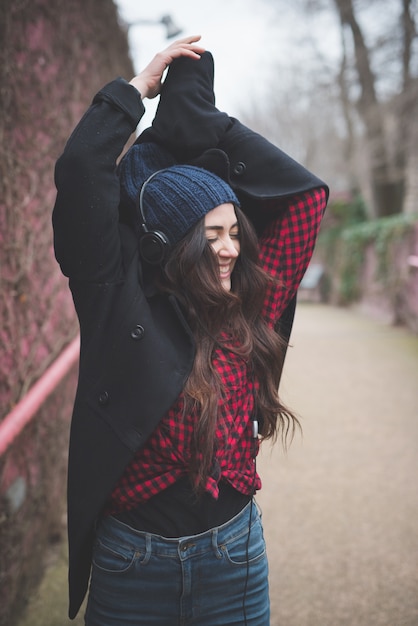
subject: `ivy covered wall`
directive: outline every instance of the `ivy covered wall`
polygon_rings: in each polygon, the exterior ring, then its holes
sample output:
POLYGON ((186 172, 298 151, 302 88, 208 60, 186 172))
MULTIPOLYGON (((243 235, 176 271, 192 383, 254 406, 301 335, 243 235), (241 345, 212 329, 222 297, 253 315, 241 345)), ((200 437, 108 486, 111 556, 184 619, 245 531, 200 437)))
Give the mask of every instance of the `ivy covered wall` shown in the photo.
POLYGON ((315 256, 324 267, 324 282, 322 286, 323 300, 341 306, 359 304, 370 313, 392 323, 405 325, 418 334, 418 214, 406 213, 372 220, 367 219, 360 200, 355 198, 354 201, 330 203, 319 238, 315 256))
MULTIPOLYGON (((130 79, 134 71, 129 57, 126 33, 119 25, 116 8, 112 0, 3 0, 0 4, 0 372, 0 420, 4 418, 77 333, 77 325, 66 280, 61 274, 53 255, 51 217, 55 196, 53 177, 54 165, 70 133, 97 90, 105 83, 119 75, 130 79)), ((76 367, 0 460, 0 624, 9 626, 43 571, 40 566, 48 542, 63 531, 67 438, 77 374, 76 367)))

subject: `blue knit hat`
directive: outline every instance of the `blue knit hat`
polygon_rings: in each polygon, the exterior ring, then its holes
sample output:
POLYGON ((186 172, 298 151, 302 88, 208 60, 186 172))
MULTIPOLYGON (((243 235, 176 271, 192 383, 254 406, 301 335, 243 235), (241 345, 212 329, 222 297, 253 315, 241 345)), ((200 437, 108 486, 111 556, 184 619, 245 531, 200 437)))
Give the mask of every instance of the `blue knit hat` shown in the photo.
POLYGON ((139 208, 139 194, 142 189, 142 211, 146 226, 149 231, 155 230, 163 232, 171 245, 175 245, 198 221, 210 211, 221 204, 232 203, 239 207, 239 202, 231 187, 218 176, 202 168, 188 165, 176 165, 170 154, 158 145, 145 143, 134 145, 123 158, 119 170, 122 200, 127 201, 135 211, 134 222, 136 231, 141 233, 142 217, 139 208))

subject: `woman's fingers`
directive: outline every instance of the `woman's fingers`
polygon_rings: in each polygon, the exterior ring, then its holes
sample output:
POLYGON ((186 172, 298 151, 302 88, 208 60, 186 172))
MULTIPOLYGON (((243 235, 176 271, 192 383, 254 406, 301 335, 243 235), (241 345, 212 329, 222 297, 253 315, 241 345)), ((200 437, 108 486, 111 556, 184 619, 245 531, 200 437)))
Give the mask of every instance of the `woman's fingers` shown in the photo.
POLYGON ((130 82, 134 86, 140 91, 142 98, 153 98, 160 92, 162 76, 165 70, 173 60, 182 56, 186 56, 190 58, 199 59, 201 54, 206 50, 197 43, 202 37, 199 35, 193 35, 177 40, 165 49, 157 53, 152 60, 139 75, 133 78, 130 82))

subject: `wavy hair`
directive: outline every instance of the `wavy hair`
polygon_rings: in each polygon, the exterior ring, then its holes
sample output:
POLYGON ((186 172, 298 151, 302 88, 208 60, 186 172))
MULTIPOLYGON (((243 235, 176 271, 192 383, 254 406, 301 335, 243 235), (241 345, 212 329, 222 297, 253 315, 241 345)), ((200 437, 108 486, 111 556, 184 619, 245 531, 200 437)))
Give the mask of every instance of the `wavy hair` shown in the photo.
POLYGON ((236 206, 235 210, 239 227, 240 251, 231 278, 231 291, 226 291, 220 282, 218 262, 206 237, 203 217, 172 250, 162 272, 160 287, 176 296, 184 311, 195 339, 196 355, 192 369, 184 388, 184 415, 196 412, 199 416, 193 436, 191 472, 196 489, 202 488, 211 470, 215 448, 218 402, 223 393, 222 382, 213 364, 213 355, 217 347, 224 345, 247 362, 249 373, 258 384, 255 393, 255 408, 260 425, 260 433, 263 439, 275 439, 280 435, 285 448, 288 439, 293 437, 298 420, 292 412, 282 404, 278 392, 278 386, 282 370, 286 343, 280 335, 267 325, 261 314, 267 288, 272 278, 260 267, 257 235, 251 223, 242 211, 236 206))

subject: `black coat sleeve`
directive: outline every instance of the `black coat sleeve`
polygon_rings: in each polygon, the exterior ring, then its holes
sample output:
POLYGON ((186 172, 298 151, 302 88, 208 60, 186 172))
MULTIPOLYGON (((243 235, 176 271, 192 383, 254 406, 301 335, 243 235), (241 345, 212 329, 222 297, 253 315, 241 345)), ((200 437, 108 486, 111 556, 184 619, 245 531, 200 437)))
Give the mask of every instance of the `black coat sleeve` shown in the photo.
POLYGON ((53 212, 54 246, 56 257, 64 274, 72 279, 100 283, 116 281, 121 278, 122 264, 118 209, 120 196, 119 181, 116 171, 116 161, 143 114, 144 108, 138 91, 121 77, 102 88, 94 98, 92 104, 71 135, 55 167, 56 200, 53 212))
POLYGON ((143 132, 140 141, 149 141, 161 144, 180 162, 186 162, 201 155, 205 150, 216 146, 224 135, 231 123, 229 116, 225 113, 219 111, 215 105, 215 97, 213 89, 214 73, 214 64, 212 55, 208 51, 203 54, 199 60, 182 57, 174 60, 171 64, 162 88, 160 100, 152 126, 143 132))

